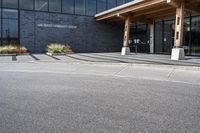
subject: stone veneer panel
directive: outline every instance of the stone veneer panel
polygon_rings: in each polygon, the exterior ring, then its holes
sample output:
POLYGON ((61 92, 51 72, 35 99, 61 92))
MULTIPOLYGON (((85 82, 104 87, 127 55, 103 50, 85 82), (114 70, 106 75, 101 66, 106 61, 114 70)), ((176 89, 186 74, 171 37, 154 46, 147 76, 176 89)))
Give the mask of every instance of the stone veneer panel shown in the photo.
POLYGON ((30 11, 26 11, 20 10, 20 41, 22 45, 26 47, 33 52, 38 53, 45 52, 46 46, 50 43, 69 43, 72 48, 75 52, 113 52, 120 51, 122 46, 123 32, 123 27, 122 25, 103 23, 95 22, 93 17, 82 16, 70 15, 55 13, 36 12, 30 11), (70 28, 67 26, 74 26, 77 28, 70 28), (47 23, 48 25, 43 26, 47 23))

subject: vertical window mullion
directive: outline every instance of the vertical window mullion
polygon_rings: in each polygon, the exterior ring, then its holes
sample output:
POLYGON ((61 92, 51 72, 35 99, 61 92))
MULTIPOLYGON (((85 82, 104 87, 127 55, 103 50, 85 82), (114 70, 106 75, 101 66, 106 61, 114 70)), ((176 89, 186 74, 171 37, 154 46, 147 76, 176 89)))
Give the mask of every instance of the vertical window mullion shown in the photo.
POLYGON ((63 13, 63 7, 62 6, 63 0, 61 0, 61 13, 63 13))
POLYGON ((86 15, 86 0, 84 0, 84 15, 86 15))
MULTIPOLYGON (((3 21, 2 17, 3 13, 2 12, 2 8, 0 9, 1 11, 1 26, 0 24, 1 28, 0 26, 1 30, 1 46, 3 41, 2 39, 4 38, 2 38, 3 34, 3 27, 2 29, 3 25, 3 21)), ((2 0, 1 2, 1 7, 2 5, 2 0)))
POLYGON ((36 6, 35 8, 36 5, 36 1, 34 0, 33 0, 33 9, 36 10, 36 6))
POLYGON ((49 8, 49 1, 51 0, 48 0, 48 8, 47 6, 48 9, 46 10, 50 11, 49 8))

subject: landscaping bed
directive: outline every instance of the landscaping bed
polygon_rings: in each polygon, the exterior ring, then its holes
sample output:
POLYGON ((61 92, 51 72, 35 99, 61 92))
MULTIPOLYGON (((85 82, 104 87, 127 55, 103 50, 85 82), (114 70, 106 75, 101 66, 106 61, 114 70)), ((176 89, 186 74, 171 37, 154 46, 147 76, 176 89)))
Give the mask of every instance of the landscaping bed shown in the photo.
POLYGON ((47 46, 47 53, 45 54, 52 56, 60 55, 64 55, 73 53, 73 52, 70 46, 67 44, 63 45, 65 44, 58 44, 54 43, 56 44, 51 44, 47 46))
POLYGON ((0 56, 6 56, 21 55, 26 55, 30 53, 30 51, 29 51, 24 47, 22 47, 9 45, 7 46, 0 46, 0 56))

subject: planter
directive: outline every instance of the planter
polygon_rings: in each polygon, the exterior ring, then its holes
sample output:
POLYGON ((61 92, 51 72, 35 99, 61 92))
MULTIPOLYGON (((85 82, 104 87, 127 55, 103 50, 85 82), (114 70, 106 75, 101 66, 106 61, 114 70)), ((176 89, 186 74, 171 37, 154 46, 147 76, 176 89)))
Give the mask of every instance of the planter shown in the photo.
POLYGON ((13 54, 10 53, 8 54, 0 54, 0 56, 16 56, 18 54, 12 53, 13 54))
POLYGON ((30 55, 30 53, 10 53, 8 54, 0 54, 0 56, 12 56, 25 55, 30 55))
POLYGON ((50 56, 57 56, 61 55, 72 54, 74 52, 61 53, 53 53, 47 52, 46 54, 50 56))
POLYGON ((30 55, 30 53, 16 53, 16 55, 30 55))
POLYGON ((0 56, 9 56, 24 55, 29 55, 30 53, 31 52, 24 47, 20 47, 9 45, 7 46, 0 46, 0 56))

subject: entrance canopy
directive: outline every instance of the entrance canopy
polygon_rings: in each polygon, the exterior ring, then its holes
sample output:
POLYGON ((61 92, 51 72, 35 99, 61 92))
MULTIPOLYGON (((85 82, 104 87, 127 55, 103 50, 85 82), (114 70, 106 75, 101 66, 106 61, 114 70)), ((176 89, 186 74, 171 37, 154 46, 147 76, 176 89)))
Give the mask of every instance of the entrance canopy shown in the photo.
POLYGON ((175 16, 177 7, 179 7, 180 3, 184 1, 185 5, 185 11, 189 13, 199 13, 200 11, 200 0, 135 0, 133 1, 128 3, 117 7, 100 13, 95 15, 96 22, 97 21, 107 21, 116 22, 123 21, 123 23, 126 16, 131 16, 131 21, 136 21, 148 23, 152 23, 154 20, 168 17, 175 16))
POLYGON ((152 24, 156 19, 161 19, 167 17, 176 16, 175 28, 174 41, 174 46, 172 50, 172 54, 171 59, 173 60, 177 60, 184 59, 185 53, 184 55, 183 40, 184 18, 184 17, 187 12, 191 13, 192 12, 199 13, 200 11, 200 0, 135 0, 133 1, 123 5, 103 12, 96 15, 95 14, 96 21, 104 21, 119 22, 121 21, 125 23, 124 28, 124 38, 122 51, 122 55, 126 55, 126 54, 130 53, 129 42, 129 38, 130 26, 132 21, 148 23, 148 24, 152 24))

